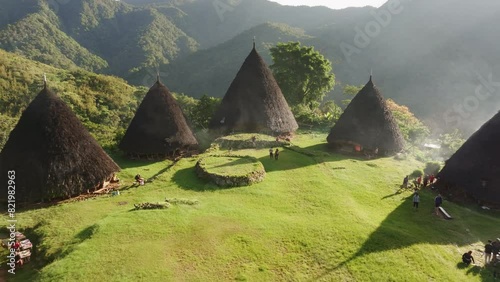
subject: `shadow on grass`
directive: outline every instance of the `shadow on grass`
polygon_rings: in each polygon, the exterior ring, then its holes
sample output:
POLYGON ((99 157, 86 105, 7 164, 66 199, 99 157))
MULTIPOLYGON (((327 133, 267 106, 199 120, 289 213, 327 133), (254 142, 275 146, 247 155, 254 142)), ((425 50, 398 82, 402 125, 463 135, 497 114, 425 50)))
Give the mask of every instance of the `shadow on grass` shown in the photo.
POLYGON ((405 191, 412 192, 412 196, 415 191, 415 189, 411 188, 406 188, 402 186, 404 185, 397 185, 394 187, 398 189, 392 194, 387 195, 381 198, 381 200, 382 200, 399 195, 405 191))
POLYGON ((469 275, 477 276, 478 275, 481 273, 481 267, 477 265, 474 265, 468 269, 466 273, 469 275))
POLYGON ((277 160, 268 156, 262 157, 258 159, 264 166, 266 172, 279 171, 291 170, 314 165, 319 162, 314 158, 312 154, 304 154, 304 150, 300 148, 296 147, 287 147, 285 148, 280 148, 279 160, 277 160))
POLYGON ((153 160, 132 160, 128 158, 124 155, 119 153, 112 153, 114 154, 110 155, 114 161, 118 164, 121 169, 135 168, 140 167, 147 166, 156 163, 161 162, 163 161, 153 160))
POLYGON ((157 177, 170 170, 177 162, 176 160, 175 162, 173 162, 167 166, 156 173, 152 176, 147 179, 146 182, 151 182, 155 180, 156 180, 157 177))
MULTIPOLYGON (((327 270, 319 276, 314 278, 313 281, 324 279, 334 271, 345 266, 350 262, 354 260, 370 254, 392 250, 403 249, 413 245, 422 243, 440 245, 456 244, 464 246, 470 244, 475 240, 466 235, 459 237, 450 237, 447 231, 448 225, 444 219, 435 217, 432 213, 425 210, 426 205, 416 213, 412 207, 412 197, 407 197, 395 210, 390 213, 380 225, 354 254, 346 260, 335 266, 327 270)), ((457 260, 461 260, 461 256, 457 256, 457 260)))
POLYGON ((38 222, 34 227, 26 228, 22 233, 32 242, 33 246, 31 253, 31 259, 29 263, 25 264, 22 268, 22 272, 16 274, 20 280, 18 281, 39 281, 41 277, 40 273, 43 268, 56 260, 59 260, 64 258, 75 250, 78 245, 92 237, 98 230, 99 226, 96 224, 89 226, 80 231, 68 244, 59 245, 60 248, 55 251, 49 250, 49 244, 44 244, 45 236, 40 230, 44 227, 42 222, 38 222))
POLYGON ((335 162, 347 160, 360 161, 372 161, 361 156, 344 155, 331 151, 325 142, 320 144, 316 144, 308 147, 299 147, 294 145, 282 148, 278 160, 272 159, 268 156, 259 159, 264 165, 266 172, 279 171, 297 169, 327 162, 335 162))
POLYGON ((235 160, 215 166, 212 168, 216 168, 229 167, 239 165, 247 165, 256 163, 254 159, 251 159, 239 157, 228 157, 228 159, 235 159, 235 160))
MULTIPOLYGON (((147 184, 150 183, 156 180, 157 177, 169 171, 177 162, 178 161, 175 161, 170 164, 156 173, 152 176, 147 178, 145 182, 145 185, 149 185, 147 184)), ((132 188, 136 188, 140 187, 139 183, 135 182, 134 182, 130 185, 126 185, 119 189, 121 191, 126 191, 132 188)))
POLYGON ((213 183, 207 180, 200 179, 197 175, 194 167, 190 167, 176 171, 172 179, 181 189, 201 192, 208 191, 213 191, 227 189, 231 189, 232 187, 220 187, 213 183))

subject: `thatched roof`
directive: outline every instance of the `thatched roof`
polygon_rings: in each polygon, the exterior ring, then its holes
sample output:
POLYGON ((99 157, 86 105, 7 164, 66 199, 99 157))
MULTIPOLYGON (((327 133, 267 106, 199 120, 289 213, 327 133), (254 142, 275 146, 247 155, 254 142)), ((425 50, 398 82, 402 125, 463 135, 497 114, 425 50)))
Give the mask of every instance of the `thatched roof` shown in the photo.
POLYGON ((9 138, 0 156, 0 177, 3 189, 3 194, 7 196, 7 171, 15 171, 15 197, 17 201, 26 201, 30 202, 61 197, 68 197, 78 195, 98 186, 115 172, 119 171, 118 165, 109 157, 81 123, 73 112, 60 98, 45 87, 26 108, 17 124, 10 134, 9 138))
POLYGON ((220 106, 214 115, 209 125, 209 129, 218 130, 226 133, 230 131, 247 132, 266 132, 278 134, 285 133, 291 133, 298 129, 298 125, 271 71, 262 58, 257 52, 254 46, 235 77, 225 95, 220 106))
POLYGON ((438 186, 443 187, 448 186, 453 189, 464 191, 470 196, 480 201, 500 205, 500 151, 499 147, 500 141, 500 113, 498 113, 487 122, 471 136, 451 158, 447 160, 445 165, 438 175, 439 179, 438 186))
POLYGON ((138 155, 168 155, 182 148, 196 147, 198 143, 187 123, 181 109, 167 87, 158 80, 149 90, 139 107, 120 144, 119 148, 126 153, 138 155))
POLYGON ((370 80, 353 99, 332 129, 327 138, 328 143, 333 144, 340 144, 350 142, 361 145, 365 148, 372 149, 378 148, 381 153, 390 154, 402 150, 404 145, 404 140, 391 112, 388 108, 383 97, 377 88, 373 83, 370 75, 370 80))

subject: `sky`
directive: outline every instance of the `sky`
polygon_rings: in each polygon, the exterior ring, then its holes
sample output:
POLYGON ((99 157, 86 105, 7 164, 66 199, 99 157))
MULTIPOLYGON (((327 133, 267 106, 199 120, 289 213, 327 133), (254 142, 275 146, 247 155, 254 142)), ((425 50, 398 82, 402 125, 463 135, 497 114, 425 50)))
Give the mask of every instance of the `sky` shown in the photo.
POLYGON ((280 3, 278 4, 296 6, 300 5, 313 6, 325 6, 334 9, 340 9, 350 7, 359 7, 368 6, 379 7, 389 0, 271 0, 269 1, 280 3))

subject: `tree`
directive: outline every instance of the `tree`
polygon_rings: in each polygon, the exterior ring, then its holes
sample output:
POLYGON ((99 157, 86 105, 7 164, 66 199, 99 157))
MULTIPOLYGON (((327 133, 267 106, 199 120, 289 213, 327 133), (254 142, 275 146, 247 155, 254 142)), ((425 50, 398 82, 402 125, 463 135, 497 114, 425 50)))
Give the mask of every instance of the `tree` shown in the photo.
POLYGON ((200 128, 204 128, 208 127, 208 125, 217 108, 221 102, 220 98, 211 97, 206 95, 203 95, 198 102, 192 109, 190 118, 194 126, 200 128))
MULTIPOLYGON (((362 85, 358 86, 350 85, 346 84, 343 88, 343 94, 344 94, 350 97, 354 97, 364 86, 362 85)), ((345 107, 347 107, 350 102, 351 102, 352 98, 348 99, 345 99, 341 101, 342 105, 345 107)))
POLYGON ((172 93, 173 96, 176 100, 181 109, 185 116, 191 119, 193 110, 197 105, 200 101, 192 97, 186 95, 182 93, 172 93))
POLYGON ((455 128, 454 130, 448 133, 442 134, 439 136, 439 140, 441 144, 441 154, 444 158, 448 158, 449 157, 457 151, 465 142, 465 140, 460 130, 455 128))
POLYGON ((417 178, 423 176, 423 174, 424 174, 422 170, 418 169, 416 170, 414 170, 409 176, 413 178, 417 178))
POLYGON ((407 106, 400 105, 396 103, 391 99, 387 99, 386 102, 389 109, 392 113, 398 125, 403 136, 407 142, 413 143, 417 143, 423 140, 429 136, 430 132, 427 126, 426 126, 411 112, 407 106))
POLYGON ((441 168, 441 164, 438 162, 427 162, 425 167, 424 169, 424 173, 427 175, 437 175, 441 168))
POLYGON ((299 42, 290 42, 286 43, 279 43, 270 50, 274 63, 271 68, 276 79, 287 101, 292 107, 300 104, 305 105, 312 109, 318 106, 328 92, 332 90, 335 83, 335 77, 332 71, 331 63, 321 54, 312 47, 305 46, 301 46, 299 42))

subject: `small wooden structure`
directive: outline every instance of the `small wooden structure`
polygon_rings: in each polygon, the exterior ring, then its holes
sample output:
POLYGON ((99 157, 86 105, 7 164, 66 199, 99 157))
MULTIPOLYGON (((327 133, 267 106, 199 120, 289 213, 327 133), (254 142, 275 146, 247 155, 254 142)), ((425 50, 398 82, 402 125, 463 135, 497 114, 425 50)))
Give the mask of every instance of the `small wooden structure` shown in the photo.
POLYGON ((452 219, 452 217, 448 214, 444 208, 440 206, 439 208, 438 208, 442 215, 443 215, 445 219, 452 219))
MULTIPOLYGON (((18 250, 16 253, 22 261, 23 264, 29 262, 31 257, 31 250, 33 246, 33 245, 29 239, 27 239, 25 235, 20 232, 16 232, 15 235, 15 240, 19 240, 20 246, 18 250)), ((2 240, 2 247, 9 249, 9 240, 5 239, 6 240, 2 240)))

